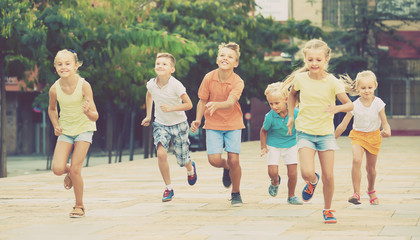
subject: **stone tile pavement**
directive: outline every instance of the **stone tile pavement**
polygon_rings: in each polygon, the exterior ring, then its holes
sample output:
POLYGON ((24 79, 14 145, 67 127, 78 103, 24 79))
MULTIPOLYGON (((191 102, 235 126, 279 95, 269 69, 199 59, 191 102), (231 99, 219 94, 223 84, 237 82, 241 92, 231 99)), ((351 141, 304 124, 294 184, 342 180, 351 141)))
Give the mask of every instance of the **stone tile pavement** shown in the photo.
MULTIPOLYGON (((136 159, 130 162, 89 167, 83 169, 85 184, 84 198, 87 216, 78 220, 67 217, 74 203, 73 192, 63 189, 63 176, 58 177, 49 172, 0 179, 0 240, 52 239, 86 239, 90 240, 115 239, 158 239, 206 240, 222 239, 239 240, 270 238, 278 239, 315 240, 349 239, 386 240, 420 240, 420 137, 392 137, 384 140, 377 166, 377 181, 376 188, 380 201, 380 205, 374 206, 369 205, 367 193, 362 195, 362 204, 357 206, 348 203, 347 198, 352 194, 351 171, 351 146, 348 138, 342 136, 338 141, 341 150, 336 151, 335 172, 335 193, 333 202, 338 224, 323 224, 322 211, 323 206, 322 183, 318 186, 312 201, 302 206, 288 205, 286 201, 287 191, 287 178, 285 166, 280 165, 282 180, 278 197, 272 198, 267 191, 269 183, 265 158, 259 158, 259 142, 246 142, 242 144, 241 164, 243 173, 241 185, 241 194, 245 205, 236 208, 230 206, 230 189, 225 189, 221 183, 222 170, 211 167, 207 161, 206 152, 193 152, 192 156, 197 164, 198 180, 195 186, 188 186, 185 169, 178 167, 174 155, 169 155, 172 179, 176 197, 170 202, 162 203, 161 198, 164 188, 155 158, 147 159, 136 159)), ((296 192, 299 196, 305 182, 299 177, 296 192)), ((366 172, 363 171, 362 190, 367 188, 366 172)), ((316 167, 320 173, 319 161, 316 159, 316 167)))

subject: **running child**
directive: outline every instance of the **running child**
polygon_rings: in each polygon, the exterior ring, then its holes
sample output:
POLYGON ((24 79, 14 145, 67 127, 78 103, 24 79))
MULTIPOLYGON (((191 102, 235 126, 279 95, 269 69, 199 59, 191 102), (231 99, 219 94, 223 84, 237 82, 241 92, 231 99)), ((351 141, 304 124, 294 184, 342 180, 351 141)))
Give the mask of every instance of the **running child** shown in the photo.
POLYGON ((327 71, 328 62, 330 59, 331 50, 326 43, 321 40, 314 39, 307 42, 302 50, 305 64, 303 68, 297 70, 289 76, 294 79, 289 95, 288 104, 289 117, 288 124, 289 133, 291 135, 294 121, 294 111, 298 97, 300 101, 299 106, 299 113, 296 119, 295 125, 297 132, 297 143, 299 155, 301 172, 302 178, 306 181, 306 185, 303 190, 302 195, 303 201, 307 202, 312 198, 320 177, 315 171, 315 154, 318 153, 322 172, 322 176, 324 201, 324 207, 323 214, 325 223, 337 223, 331 207, 334 190, 334 177, 333 173, 334 163, 334 150, 338 149, 336 141, 334 137, 334 124, 333 122, 334 114, 340 112, 347 112, 353 110, 353 104, 345 92, 344 84, 327 71), (339 99, 342 105, 335 105, 336 97, 339 99))
POLYGON ((52 85, 49 91, 49 102, 48 113, 54 129, 54 134, 58 136, 53 158, 53 173, 59 176, 65 174, 64 182, 64 186, 67 190, 73 188, 76 201, 72 211, 70 213, 70 217, 75 218, 85 216, 85 210, 83 202, 83 190, 84 186, 81 174, 82 166, 84 160, 92 142, 93 132, 96 131, 96 122, 99 117, 93 98, 93 94, 91 86, 85 79, 81 78, 77 72, 82 63, 78 61, 77 53, 69 50, 60 50, 57 54, 54 60, 54 66, 60 78, 52 85), (71 163, 67 164, 69 157, 72 152, 71 163), (60 113, 58 113, 57 106, 58 102, 60 109, 60 113))
MULTIPOLYGON (((264 122, 260 132, 261 156, 262 156, 268 153, 268 174, 271 180, 268 190, 269 194, 274 197, 277 195, 281 179, 278 170, 279 160, 283 157, 284 163, 287 167, 288 183, 288 194, 287 203, 295 205, 302 205, 303 203, 298 196, 295 196, 295 190, 297 182, 297 172, 298 156, 296 136, 296 131, 293 125, 292 135, 288 135, 288 130, 287 123, 289 118, 288 115, 288 108, 287 103, 289 92, 290 83, 282 82, 275 82, 277 83, 270 84, 265 91, 266 97, 271 109, 265 116, 264 122)), ((296 118, 299 111, 295 109, 294 114, 294 118, 296 118)))
POLYGON ((171 182, 169 165, 167 159, 167 154, 171 140, 172 142, 178 165, 187 169, 187 180, 190 185, 194 185, 197 180, 197 176, 195 164, 191 159, 189 152, 189 148, 190 142, 188 137, 189 127, 187 120, 186 111, 192 108, 192 103, 183 84, 171 75, 175 72, 175 58, 170 53, 158 53, 155 62, 155 72, 157 76, 147 82, 146 107, 146 116, 142 121, 141 126, 149 126, 152 119, 152 108, 154 102, 155 118, 153 125, 153 130, 154 144, 157 150, 158 163, 160 171, 166 187, 163 194, 162 202, 166 202, 171 201, 174 196, 174 191, 171 182))
POLYGON ((368 183, 367 193, 369 197, 370 204, 375 205, 380 204, 375 190, 376 168, 377 159, 383 137, 391 137, 391 129, 386 117, 385 110, 385 103, 379 98, 373 95, 378 85, 375 74, 371 71, 363 71, 358 73, 354 82, 347 76, 342 77, 346 84, 347 91, 354 95, 359 95, 360 97, 352 103, 355 105, 353 111, 347 113, 335 131, 335 137, 337 138, 344 132, 353 116, 354 117, 353 128, 348 137, 352 139, 352 148, 353 158, 352 169, 353 195, 347 200, 351 203, 356 204, 360 204, 361 170, 363 155, 366 154, 366 167, 368 183))
POLYGON ((240 53, 238 44, 232 42, 220 44, 216 61, 218 68, 206 74, 200 86, 198 93, 199 100, 196 113, 196 119, 191 124, 191 131, 196 132, 201 123, 204 114, 205 120, 204 129, 206 129, 206 144, 209 164, 217 168, 223 168, 223 184, 227 189, 232 184, 231 201, 232 206, 242 206, 242 199, 240 193, 241 168, 239 160, 239 156, 241 148, 241 135, 242 129, 246 127, 243 122, 243 115, 238 101, 242 93, 244 86, 244 81, 233 71, 239 64, 240 53), (222 157, 223 147, 227 153, 227 160, 222 157))

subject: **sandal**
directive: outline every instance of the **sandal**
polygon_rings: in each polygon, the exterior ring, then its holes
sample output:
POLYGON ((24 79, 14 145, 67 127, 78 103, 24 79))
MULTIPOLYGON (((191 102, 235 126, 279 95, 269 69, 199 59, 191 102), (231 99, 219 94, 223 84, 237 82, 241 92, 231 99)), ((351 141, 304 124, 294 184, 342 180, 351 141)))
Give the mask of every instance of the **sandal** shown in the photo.
POLYGON ((378 200, 378 197, 371 198, 371 196, 369 195, 376 193, 376 191, 374 190, 370 192, 367 192, 367 195, 368 193, 370 199, 369 200, 370 204, 373 205, 377 205, 379 204, 377 200, 378 200))
POLYGON ((358 193, 354 193, 353 196, 348 199, 348 202, 352 203, 356 205, 357 205, 361 204, 360 199, 360 195, 358 193))
POLYGON ((84 217, 85 215, 85 211, 84 207, 78 206, 74 206, 73 209, 70 214, 69 213, 70 218, 77 218, 84 217))
POLYGON ((68 172, 64 179, 64 185, 65 189, 69 190, 70 189, 72 188, 72 181, 69 175, 69 174, 68 172))

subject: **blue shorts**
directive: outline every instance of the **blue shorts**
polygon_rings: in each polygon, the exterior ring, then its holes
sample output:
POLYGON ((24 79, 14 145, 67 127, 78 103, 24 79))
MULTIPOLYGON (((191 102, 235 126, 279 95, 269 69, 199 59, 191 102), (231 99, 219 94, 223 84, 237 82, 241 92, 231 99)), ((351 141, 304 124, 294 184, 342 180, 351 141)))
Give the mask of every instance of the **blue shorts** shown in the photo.
POLYGON ((87 131, 89 132, 84 132, 78 135, 74 136, 70 136, 62 134, 59 136, 58 137, 57 141, 61 141, 66 142, 72 144, 73 144, 78 141, 83 141, 87 142, 92 143, 93 131, 87 131))
POLYGON ((169 150, 169 146, 171 139, 173 142, 173 146, 178 165, 182 167, 189 163, 191 160, 189 152, 189 147, 190 143, 188 135, 189 133, 189 126, 187 121, 178 124, 169 126, 165 125, 155 122, 153 122, 153 131, 154 143, 156 150, 160 142, 167 151, 169 150))
POLYGON ((239 154, 241 149, 241 135, 242 131, 241 129, 237 130, 231 130, 227 131, 217 130, 206 129, 206 146, 208 155, 215 154, 223 154, 223 146, 226 152, 235 153, 239 154))
POLYGON ((297 131, 297 143, 298 149, 300 149, 306 147, 319 151, 335 150, 339 149, 334 134, 324 135, 313 135, 305 133, 301 131, 297 131))

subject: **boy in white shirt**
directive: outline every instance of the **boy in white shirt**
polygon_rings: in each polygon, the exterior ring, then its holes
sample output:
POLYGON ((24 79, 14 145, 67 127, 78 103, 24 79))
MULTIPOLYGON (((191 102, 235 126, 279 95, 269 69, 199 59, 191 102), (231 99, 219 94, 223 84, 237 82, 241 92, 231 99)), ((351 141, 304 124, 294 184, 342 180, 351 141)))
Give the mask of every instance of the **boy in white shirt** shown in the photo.
POLYGON ((147 82, 146 107, 146 115, 141 124, 143 126, 149 126, 151 121, 152 107, 155 102, 155 120, 153 123, 153 131, 154 143, 157 150, 158 163, 161 174, 166 186, 162 200, 164 202, 171 201, 174 195, 173 187, 171 183, 169 166, 167 160, 167 153, 170 141, 172 140, 174 150, 179 166, 187 168, 188 182, 191 186, 197 182, 197 177, 195 164, 191 159, 189 152, 189 147, 190 143, 188 138, 189 128, 185 111, 192 109, 192 103, 183 84, 171 75, 175 72, 175 58, 170 53, 158 53, 156 59, 155 66, 155 70, 157 77, 152 79, 147 82))

